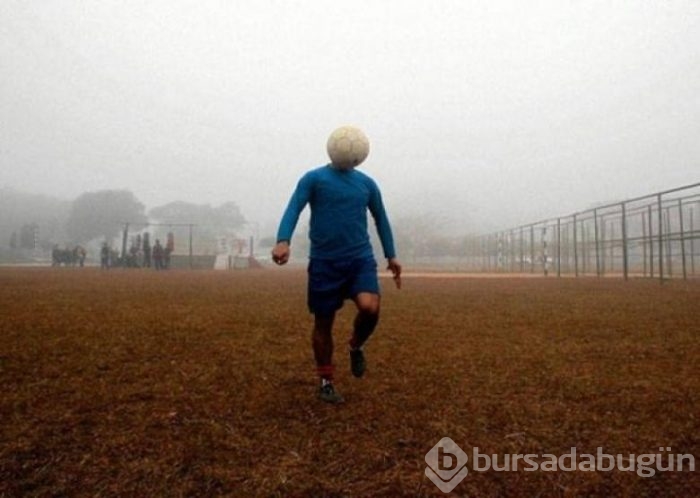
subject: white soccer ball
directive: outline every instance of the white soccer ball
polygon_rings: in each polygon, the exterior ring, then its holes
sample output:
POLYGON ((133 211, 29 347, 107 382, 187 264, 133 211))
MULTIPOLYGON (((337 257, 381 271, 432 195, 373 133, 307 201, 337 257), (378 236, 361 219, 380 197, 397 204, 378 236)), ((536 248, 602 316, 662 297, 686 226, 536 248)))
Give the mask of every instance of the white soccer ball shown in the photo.
POLYGON ((340 169, 350 169, 355 167, 362 163, 367 157, 369 153, 369 141, 367 137, 359 128, 352 126, 342 126, 331 133, 327 143, 327 151, 333 165, 340 169))

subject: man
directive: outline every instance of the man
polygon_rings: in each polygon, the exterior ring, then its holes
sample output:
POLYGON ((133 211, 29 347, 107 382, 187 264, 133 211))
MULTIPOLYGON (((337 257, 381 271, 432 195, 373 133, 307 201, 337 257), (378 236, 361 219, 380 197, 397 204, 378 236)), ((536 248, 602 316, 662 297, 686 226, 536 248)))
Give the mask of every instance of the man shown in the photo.
POLYGON ((143 234, 142 245, 143 255, 143 268, 151 268, 151 255, 150 234, 147 232, 143 234))
POLYGON ((85 248, 81 246, 77 246, 76 249, 78 257, 78 261, 80 268, 84 267, 84 263, 86 258, 86 252, 85 248))
POLYGON ((290 242, 300 214, 308 202, 311 210, 310 231, 311 248, 308 269, 308 306, 314 317, 312 344, 320 382, 318 398, 330 403, 339 403, 344 400, 335 390, 333 384, 334 366, 332 362, 333 348, 332 328, 336 311, 341 308, 345 299, 352 299, 357 307, 353 333, 349 343, 351 368, 354 377, 362 377, 366 368, 363 346, 374 330, 379 319, 380 301, 377 268, 367 230, 367 209, 374 219, 389 269, 393 274, 396 286, 400 288, 401 265, 396 258, 391 227, 377 186, 371 178, 351 166, 330 163, 306 173, 298 183, 281 221, 277 236, 277 243, 272 252, 272 258, 279 266, 288 262, 290 255, 290 242))
POLYGON ((159 239, 156 239, 155 244, 152 251, 152 255, 156 271, 157 270, 163 270, 163 261, 164 251, 159 239))
POLYGON ((101 269, 109 269, 110 263, 109 259, 110 255, 110 250, 107 242, 104 242, 101 249, 100 254, 101 265, 101 269))

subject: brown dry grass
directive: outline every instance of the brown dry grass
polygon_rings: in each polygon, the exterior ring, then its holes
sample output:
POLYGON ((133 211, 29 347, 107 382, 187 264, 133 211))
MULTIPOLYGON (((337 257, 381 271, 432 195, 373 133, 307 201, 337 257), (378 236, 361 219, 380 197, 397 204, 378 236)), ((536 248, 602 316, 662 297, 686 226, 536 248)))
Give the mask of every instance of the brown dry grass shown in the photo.
MULTIPOLYGON (((353 314, 347 306, 336 325, 338 386, 348 401, 342 406, 327 406, 316 400, 303 272, 267 270, 256 272, 145 272, 54 269, 0 269, 0 496, 53 495, 111 496, 312 495, 442 495, 424 475, 424 455, 442 436, 449 436, 464 448, 479 447, 482 453, 565 453, 574 445, 581 454, 603 446, 608 453, 648 453, 664 446, 699 457, 700 407, 699 282, 679 282, 549 279, 408 279, 399 293, 385 281, 383 319, 367 351, 370 369, 361 381, 351 378, 344 347, 353 314)), ((521 472, 471 472, 454 493, 477 496, 625 496, 699 495, 700 481, 696 473, 660 473, 651 479, 623 472, 521 472)))

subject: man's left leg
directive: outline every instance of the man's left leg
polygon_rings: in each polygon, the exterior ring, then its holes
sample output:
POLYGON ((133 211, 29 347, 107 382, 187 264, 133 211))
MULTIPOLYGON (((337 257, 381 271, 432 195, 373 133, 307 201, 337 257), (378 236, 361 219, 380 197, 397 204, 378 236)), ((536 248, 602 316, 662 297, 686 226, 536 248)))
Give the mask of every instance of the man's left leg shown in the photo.
POLYGON ((354 376, 358 378, 363 377, 366 367, 366 363, 362 348, 374 331, 378 322, 380 307, 380 298, 379 294, 368 292, 361 292, 352 298, 356 305, 358 311, 354 321, 353 332, 350 342, 350 347, 351 369, 354 376))

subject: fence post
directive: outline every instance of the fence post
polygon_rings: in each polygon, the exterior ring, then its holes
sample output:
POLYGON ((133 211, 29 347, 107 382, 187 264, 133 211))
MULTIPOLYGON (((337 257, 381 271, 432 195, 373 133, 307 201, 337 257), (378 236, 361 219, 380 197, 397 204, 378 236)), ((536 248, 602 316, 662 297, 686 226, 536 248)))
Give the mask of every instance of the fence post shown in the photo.
MULTIPOLYGON (((609 239, 610 244, 609 257, 610 258, 609 267, 606 259, 606 262, 603 266, 603 274, 608 268, 611 273, 615 270, 614 258, 615 256, 615 238, 616 236, 614 220, 610 220, 609 226, 610 230, 609 239)), ((606 232, 607 234, 607 227, 606 232)))
POLYGON ((691 267, 691 274, 695 276, 695 238, 696 238, 694 222, 694 207, 691 206, 690 211, 690 229, 691 237, 690 241, 691 267))
POLYGON ((626 208, 625 202, 621 202, 622 218, 621 224, 622 238, 622 245, 623 267, 623 275, 625 280, 628 280, 629 261, 628 260, 627 233, 626 208))
POLYGON ((654 255, 653 232, 652 209, 651 205, 647 206, 648 210, 648 217, 647 215, 649 238, 649 254, 650 276, 652 278, 654 278, 654 255))
POLYGON ((487 265, 487 272, 491 273, 492 269, 492 234, 488 234, 486 238, 486 243, 487 265))
POLYGON ((578 244, 577 237, 578 227, 577 216, 575 213, 573 216, 573 249, 575 277, 579 277, 578 260, 578 244))
POLYGON ((588 272, 589 258, 589 248, 588 246, 590 238, 590 234, 588 225, 586 224, 584 219, 582 222, 582 271, 585 276, 588 272))
POLYGON ((520 260, 519 264, 520 268, 520 273, 524 272, 524 234, 523 228, 521 225, 519 232, 520 232, 519 241, 520 257, 519 255, 520 260))
POLYGON ((681 249, 682 267, 683 279, 687 281, 686 258, 685 242, 684 229, 683 210, 682 199, 678 199, 679 222, 680 236, 681 249))
POLYGON ((534 242, 534 225, 531 225, 530 228, 530 273, 534 273, 534 268, 535 264, 534 261, 535 257, 534 242))
POLYGON ((672 234, 670 212, 670 207, 665 208, 665 216, 667 237, 666 238, 666 256, 667 270, 666 272, 669 278, 672 278, 673 274, 673 262, 672 239, 672 234))
POLYGON ((498 272, 499 259, 498 248, 498 234, 494 233, 491 237, 491 253, 493 254, 493 258, 492 271, 498 272))
POLYGON ((599 278, 601 275, 600 261, 599 248, 599 235, 598 220, 597 209, 594 209, 593 213, 594 217, 594 244, 596 267, 596 273, 599 278))
POLYGON ((662 196, 660 192, 657 196, 658 224, 658 250, 659 254, 658 256, 659 276, 660 282, 663 282, 664 277, 663 274, 663 219, 662 200, 662 196))
POLYGON ((557 277, 561 277, 561 219, 557 217, 557 277))
POLYGON ((570 248, 569 225, 567 222, 564 222, 564 231, 561 238, 562 251, 561 256, 563 262, 563 266, 566 272, 570 272, 571 268, 570 257, 570 248))
POLYGON ((511 228, 509 235, 509 242, 508 240, 509 248, 509 257, 510 261, 509 266, 509 273, 515 273, 516 258, 515 231, 511 228))
POLYGON ((484 246, 486 266, 486 272, 490 272, 491 270, 491 249, 490 245, 491 239, 491 234, 487 234, 485 238, 484 246))
POLYGON ((647 221, 646 218, 646 214, 643 210, 641 213, 642 241, 642 248, 643 270, 643 276, 646 277, 647 275, 648 264, 647 257, 647 231, 646 226, 647 221))
POLYGON ((600 276, 604 276, 606 274, 607 266, 607 254, 606 243, 608 240, 608 223, 604 213, 599 218, 599 243, 600 265, 600 276))
POLYGON ((193 225, 189 223, 189 268, 193 270, 193 235, 192 231, 193 225))

